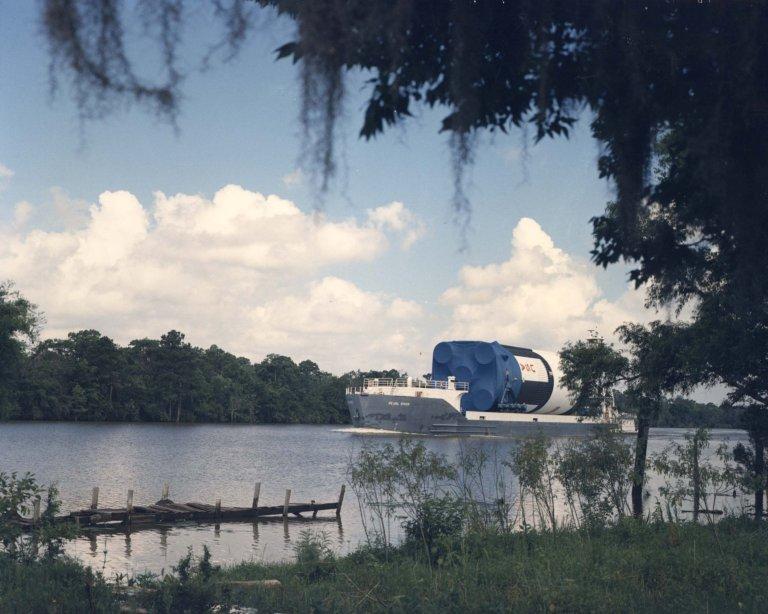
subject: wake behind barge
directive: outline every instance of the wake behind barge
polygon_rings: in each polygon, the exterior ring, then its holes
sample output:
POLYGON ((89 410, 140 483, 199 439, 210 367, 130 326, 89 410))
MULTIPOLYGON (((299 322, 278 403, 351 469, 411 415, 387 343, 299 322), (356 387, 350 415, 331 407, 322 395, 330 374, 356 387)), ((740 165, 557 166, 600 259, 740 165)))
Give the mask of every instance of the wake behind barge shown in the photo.
POLYGON ((555 354, 493 343, 470 341, 440 342, 433 351, 433 368, 431 378, 365 379, 360 387, 348 387, 346 397, 353 426, 416 434, 521 437, 531 436, 540 433, 553 437, 570 436, 589 436, 610 423, 617 424, 623 432, 634 433, 634 423, 630 420, 622 420, 607 406, 600 417, 577 416, 565 390, 559 386, 559 360, 555 354))

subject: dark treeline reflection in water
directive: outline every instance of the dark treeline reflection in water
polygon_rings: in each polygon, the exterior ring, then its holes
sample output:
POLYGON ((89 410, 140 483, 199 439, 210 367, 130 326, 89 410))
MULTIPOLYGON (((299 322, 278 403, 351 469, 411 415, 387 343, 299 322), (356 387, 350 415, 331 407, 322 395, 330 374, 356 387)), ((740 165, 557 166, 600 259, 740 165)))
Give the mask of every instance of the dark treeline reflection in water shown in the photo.
MULTIPOLYGON (((195 501, 212 503, 220 498, 223 505, 250 505, 255 482, 262 482, 261 505, 281 504, 286 487, 292 489, 291 501, 331 501, 337 499, 341 483, 347 482, 347 467, 363 445, 382 445, 397 441, 398 437, 333 426, 105 424, 41 423, 0 423, 0 471, 33 472, 41 484, 58 483, 65 511, 89 506, 92 486, 100 487, 100 507, 124 507, 128 488, 134 490, 134 504, 152 503, 160 498, 164 481, 170 483, 170 498, 178 502, 195 501)), ((267 521, 210 525, 182 525, 165 528, 103 534, 79 538, 68 544, 68 552, 107 574, 169 570, 191 545, 197 553, 207 544, 219 565, 247 560, 274 561, 292 558, 294 543, 305 528, 326 532, 333 550, 344 554, 365 538, 355 494, 348 488, 339 522, 330 511, 322 522, 267 521)), ((498 439, 423 438, 426 447, 456 462, 463 452, 481 447, 492 458, 504 460, 520 442, 498 439)), ((684 437, 685 429, 656 429, 651 432, 649 455, 662 450, 669 442, 684 437)), ((731 445, 747 439, 742 431, 714 430, 709 450, 726 441, 731 445)), ((652 497, 661 482, 652 474, 648 487, 652 497)), ((508 480, 508 496, 516 496, 514 480, 508 480)))

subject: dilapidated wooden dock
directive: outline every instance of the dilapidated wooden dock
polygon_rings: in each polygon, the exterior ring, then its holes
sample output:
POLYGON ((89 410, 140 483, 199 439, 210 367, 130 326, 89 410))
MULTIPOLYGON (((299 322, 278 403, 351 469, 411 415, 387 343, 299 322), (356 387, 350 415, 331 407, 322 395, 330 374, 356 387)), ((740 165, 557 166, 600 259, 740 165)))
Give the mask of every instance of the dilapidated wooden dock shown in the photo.
MULTIPOLYGON (((163 486, 162 498, 155 503, 147 505, 134 505, 134 490, 128 490, 125 508, 99 508, 99 487, 93 488, 90 508, 73 511, 68 514, 54 517, 52 521, 57 524, 70 523, 83 530, 137 529, 183 522, 214 523, 246 521, 292 517, 304 519, 318 519, 318 512, 332 511, 339 518, 346 488, 342 484, 337 501, 324 503, 310 502, 291 502, 291 489, 286 490, 282 505, 259 506, 261 483, 256 483, 251 505, 247 507, 222 506, 220 498, 212 504, 193 502, 177 503, 170 499, 168 483, 163 486)), ((32 518, 19 518, 18 523, 24 531, 33 531, 43 523, 39 499, 35 502, 32 518)))

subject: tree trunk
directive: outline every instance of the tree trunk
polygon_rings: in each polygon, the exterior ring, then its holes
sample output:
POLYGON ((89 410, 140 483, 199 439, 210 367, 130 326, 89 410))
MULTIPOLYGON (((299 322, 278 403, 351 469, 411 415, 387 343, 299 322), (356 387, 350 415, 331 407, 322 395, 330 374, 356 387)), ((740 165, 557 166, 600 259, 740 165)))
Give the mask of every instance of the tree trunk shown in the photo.
POLYGON ((698 433, 694 436, 693 443, 692 475, 693 483, 693 518, 694 522, 698 521, 700 509, 701 488, 701 484, 699 460, 699 442, 698 433))
POLYGON ((754 500, 755 518, 758 522, 762 520, 764 513, 764 483, 766 470, 765 463, 765 440, 761 437, 756 437, 754 442, 755 452, 755 474, 757 481, 754 500))
POLYGON ((637 518, 643 518, 643 495, 647 452, 650 423, 650 417, 641 411, 637 420, 637 433, 633 481, 631 492, 632 507, 633 515, 637 518))

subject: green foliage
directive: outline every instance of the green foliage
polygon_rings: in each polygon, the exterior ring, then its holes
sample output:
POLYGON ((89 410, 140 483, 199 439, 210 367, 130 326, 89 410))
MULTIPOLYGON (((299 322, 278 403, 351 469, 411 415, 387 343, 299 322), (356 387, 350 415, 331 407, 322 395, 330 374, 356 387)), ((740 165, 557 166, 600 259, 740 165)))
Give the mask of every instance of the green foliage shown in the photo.
POLYGON ((248 562, 224 571, 224 577, 238 580, 275 578, 283 582, 282 590, 262 589, 237 596, 237 604, 268 612, 421 612, 596 612, 763 611, 768 603, 768 590, 763 582, 768 569, 768 532, 752 524, 732 518, 713 526, 639 523, 631 519, 592 535, 565 529, 554 538, 546 532, 508 533, 477 532, 445 539, 444 546, 451 554, 451 564, 435 565, 407 546, 381 553, 357 553, 337 559, 335 573, 309 580, 296 564, 261 565, 248 562))
POLYGON ((325 576, 334 573, 336 567, 335 562, 336 558, 330 546, 330 539, 325 531, 302 530, 293 548, 300 573, 310 582, 316 581, 325 576))
MULTIPOLYGON (((727 404, 717 405, 713 403, 704 403, 678 396, 667 399, 662 399, 658 416, 655 422, 655 427, 672 428, 702 428, 713 429, 718 428, 739 429, 743 427, 744 408, 727 404)), ((632 409, 625 394, 615 390, 614 395, 616 406, 620 411, 631 413, 632 409)))
MULTIPOLYGON (((524 440, 511 454, 506 464, 517 478, 520 492, 517 512, 523 531, 535 530, 554 533, 570 526, 584 529, 588 534, 598 532, 614 524, 620 524, 630 512, 630 494, 634 494, 637 460, 631 445, 621 431, 607 423, 593 438, 555 443, 542 435, 524 440)), ((708 466, 703 476, 708 480, 706 484, 720 487, 719 494, 723 493, 722 484, 716 480, 717 470, 708 466)), ((730 476, 730 468, 723 472, 730 476)))
POLYGON ((63 542, 74 535, 73 528, 53 523, 55 515, 61 510, 57 487, 52 485, 45 489, 38 485, 33 475, 29 473, 19 476, 16 472, 9 474, 0 471, 0 547, 0 556, 6 556, 18 561, 33 562, 41 558, 51 560, 61 555, 63 542), (32 517, 36 502, 40 507, 41 512, 39 523, 34 533, 24 535, 17 521, 23 517, 28 518, 32 517), (44 491, 46 495, 45 504, 40 499, 44 491))
POLYGON ((420 519, 424 521, 427 502, 442 500, 448 496, 447 488, 448 482, 456 477, 456 469, 449 464, 444 456, 428 451, 422 442, 406 437, 401 437, 396 447, 389 443, 382 447, 366 445, 355 458, 351 459, 348 471, 351 485, 361 506, 361 516, 369 545, 382 545, 386 547, 391 543, 392 523, 397 519, 411 527, 421 527, 420 519))
POLYGON ((294 551, 297 562, 301 565, 315 564, 333 560, 334 556, 330 547, 328 534, 324 532, 316 532, 309 530, 302 530, 298 539, 294 545, 294 551))
POLYGON ((445 547, 451 537, 461 535, 465 525, 465 507, 460 499, 450 494, 444 494, 440 496, 431 496, 426 498, 418 504, 413 517, 404 519, 403 524, 406 547, 410 545, 418 552, 423 551, 432 563, 440 564, 446 560, 446 555, 451 549, 445 547))
POLYGON ((220 567, 212 565, 210 550, 204 545, 202 557, 195 557, 190 546, 187 554, 173 567, 173 574, 167 574, 161 579, 146 577, 142 578, 142 587, 148 596, 141 600, 151 607, 153 612, 175 613, 192 612, 208 612, 215 604, 227 604, 228 596, 219 583, 220 567))
POLYGON ((62 614, 80 614, 85 612, 100 613, 109 613, 118 611, 118 605, 115 593, 100 573, 93 573, 90 568, 85 568, 80 562, 65 558, 20 561, 0 554, 0 611, 11 614, 56 612, 62 614))
POLYGON ((591 331, 589 339, 566 343, 559 353, 562 372, 560 383, 570 391, 571 399, 581 414, 599 415, 607 404, 611 404, 613 388, 627 377, 630 361, 595 331, 591 331))
POLYGON ((720 462, 715 464, 706 454, 710 440, 709 431, 700 428, 691 434, 686 434, 683 443, 674 442, 666 446, 664 450, 651 458, 652 465, 658 474, 664 477, 666 483, 659 489, 659 493, 664 500, 667 515, 677 519, 682 512, 691 512, 693 521, 698 521, 700 514, 704 514, 709 521, 713 521, 718 510, 718 502, 733 493, 738 484, 736 471, 732 464, 727 444, 722 444, 715 450, 714 455, 720 462), (682 508, 684 501, 690 505, 687 510, 682 508))
POLYGON ((43 341, 29 352, 20 354, 20 373, 10 415, 19 419, 44 419, 86 421, 146 421, 268 423, 339 423, 347 421, 348 414, 344 399, 345 380, 322 371, 314 362, 307 360, 297 364, 287 357, 272 354, 256 364, 214 346, 204 350, 187 343, 182 332, 170 331, 157 340, 147 339, 134 340, 125 348, 94 330, 84 330, 68 334, 67 339, 52 339, 43 341))
POLYGON ((510 487, 511 480, 507 471, 509 464, 504 462, 506 457, 500 456, 498 448, 494 446, 489 450, 484 446, 470 446, 460 448, 456 474, 452 491, 454 495, 461 503, 465 523, 468 529, 481 531, 490 530, 508 531, 512 529, 511 517, 513 508, 517 502, 510 487))
POLYGON ((0 471, 0 541, 4 550, 9 556, 22 558, 24 552, 22 534, 20 527, 15 521, 24 516, 31 516, 34 501, 39 495, 41 491, 32 474, 27 473, 20 477, 16 472, 9 474, 0 471))
POLYGON ((598 432, 594 438, 581 441, 569 441, 556 454, 556 473, 575 521, 588 529, 597 529, 606 526, 614 518, 620 519, 628 513, 628 497, 632 483, 633 459, 631 446, 617 429, 607 426, 598 432))
MULTIPOLYGON (((215 603, 227 612, 232 603, 266 612, 381 612, 404 611, 433 612, 539 612, 544 611, 595 612, 764 611, 768 601, 764 578, 768 572, 768 531, 752 523, 730 518, 714 525, 624 522, 591 535, 572 530, 561 530, 555 539, 545 532, 505 533, 478 532, 444 537, 443 546, 450 554, 451 564, 435 565, 407 546, 384 552, 366 549, 335 559, 332 572, 310 577, 305 563, 262 564, 249 562, 211 573, 206 582, 194 558, 180 562, 185 580, 177 572, 162 579, 144 577, 140 596, 128 602, 155 612, 203 612, 215 603), (226 581, 274 579, 280 580, 282 588, 255 587, 246 591, 224 588, 226 581)), ((123 590, 107 586, 100 575, 95 575, 75 561, 57 560, 26 566, 0 557, 0 612, 115 612, 123 590)))
POLYGON ((614 404, 607 400, 613 386, 621 382, 624 386, 624 400, 636 417, 637 434, 631 496, 633 513, 638 517, 643 516, 643 497, 649 429, 657 420, 666 396, 680 391, 686 392, 699 382, 695 364, 688 355, 689 328, 685 324, 655 321, 645 325, 626 323, 615 331, 626 348, 623 352, 616 350, 595 333, 589 340, 566 345, 561 354, 564 364, 564 383, 575 399, 596 398, 609 406, 614 404))
POLYGON ((54 524, 53 519, 60 507, 57 489, 52 486, 45 490, 38 485, 33 475, 0 472, 0 611, 5 612, 105 612, 114 610, 115 600, 101 576, 83 568, 80 564, 62 557, 62 542, 74 535, 70 528, 54 524), (31 518, 36 501, 41 507, 40 522, 33 533, 23 533, 17 521, 22 517, 31 518), (44 491, 46 495, 45 503, 40 500, 44 491))
POLYGON ((545 530, 555 531, 558 527, 556 508, 556 493, 555 488, 557 476, 557 460, 555 456, 550 454, 549 449, 552 443, 550 439, 541 434, 535 437, 524 440, 519 447, 512 451, 510 465, 519 482, 522 519, 524 529, 528 530, 528 504, 533 506, 533 526, 545 530))
POLYGON ((1 282, 0 287, 0 420, 15 417, 18 409, 18 398, 26 355, 26 347, 36 339, 40 318, 35 306, 19 294, 14 288, 11 282, 1 282))
POLYGON ((388 370, 371 370, 363 372, 359 370, 349 372, 343 375, 342 378, 348 385, 356 387, 362 387, 364 379, 396 379, 406 377, 407 374, 394 369, 390 369, 388 370))
POLYGON ((756 519, 760 521, 764 508, 764 500, 766 485, 768 481, 768 470, 765 459, 765 449, 768 442, 768 413, 764 407, 753 405, 746 408, 743 417, 743 425, 749 433, 749 445, 737 444, 733 451, 733 457, 737 464, 736 472, 739 485, 744 490, 754 494, 754 508, 756 519))

